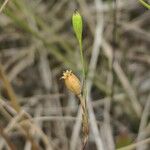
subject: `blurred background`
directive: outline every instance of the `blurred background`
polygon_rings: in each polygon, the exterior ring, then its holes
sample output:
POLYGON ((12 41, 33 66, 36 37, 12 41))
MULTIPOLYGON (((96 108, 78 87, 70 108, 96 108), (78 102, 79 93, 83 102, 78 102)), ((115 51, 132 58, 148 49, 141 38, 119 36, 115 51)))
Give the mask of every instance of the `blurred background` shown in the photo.
POLYGON ((79 150, 82 146, 82 130, 81 112, 78 99, 66 89, 64 83, 60 78, 66 69, 71 70, 80 78, 82 74, 82 65, 80 59, 80 53, 78 43, 73 31, 71 20, 72 15, 75 10, 79 11, 83 18, 83 51, 86 64, 87 84, 87 103, 88 107, 90 132, 86 150, 111 150, 118 149, 122 147, 126 150, 132 149, 143 150, 150 150, 150 143, 150 108, 150 17, 150 11, 143 6, 138 0, 51 0, 0 0, 0 84, 0 150, 10 149, 15 150, 79 150), (124 147, 131 144, 134 147, 124 147), (135 143, 142 141, 138 146, 135 143))

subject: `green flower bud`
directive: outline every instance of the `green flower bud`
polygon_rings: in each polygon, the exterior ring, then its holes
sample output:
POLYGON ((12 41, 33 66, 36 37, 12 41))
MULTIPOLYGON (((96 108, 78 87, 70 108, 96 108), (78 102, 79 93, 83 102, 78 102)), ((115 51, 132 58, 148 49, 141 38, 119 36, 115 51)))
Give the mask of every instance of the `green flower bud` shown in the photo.
POLYGON ((72 23, 74 31, 78 40, 80 45, 82 44, 82 18, 80 14, 76 11, 73 15, 72 18, 72 23))

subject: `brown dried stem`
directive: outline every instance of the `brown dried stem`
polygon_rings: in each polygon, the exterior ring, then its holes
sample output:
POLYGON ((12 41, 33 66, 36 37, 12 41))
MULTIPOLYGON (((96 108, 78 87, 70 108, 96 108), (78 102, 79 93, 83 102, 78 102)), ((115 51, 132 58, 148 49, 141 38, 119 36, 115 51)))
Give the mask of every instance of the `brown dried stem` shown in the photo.
POLYGON ((82 110, 82 127, 83 139, 82 143, 83 141, 82 150, 86 149, 85 148, 88 140, 89 131, 88 114, 87 108, 86 101, 80 93, 78 96, 78 98, 79 98, 82 110))
POLYGON ((12 105, 14 109, 18 112, 19 112, 21 108, 20 107, 19 102, 18 104, 17 99, 12 87, 6 76, 5 72, 1 64, 0 65, 0 78, 3 82, 3 84, 5 88, 5 90, 6 90, 9 97, 12 105))
POLYGON ((11 142, 10 138, 3 132, 3 127, 0 126, 0 134, 5 140, 5 141, 10 149, 12 150, 16 150, 16 149, 15 145, 11 142))

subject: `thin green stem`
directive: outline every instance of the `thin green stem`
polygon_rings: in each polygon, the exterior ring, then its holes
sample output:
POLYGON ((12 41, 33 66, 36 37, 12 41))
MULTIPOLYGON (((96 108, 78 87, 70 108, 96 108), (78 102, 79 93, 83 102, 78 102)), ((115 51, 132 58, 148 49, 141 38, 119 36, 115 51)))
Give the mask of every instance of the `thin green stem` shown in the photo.
POLYGON ((86 92, 85 88, 86 89, 85 81, 86 79, 85 64, 83 53, 83 50, 82 43, 83 42, 79 41, 80 50, 80 54, 82 66, 82 70, 83 84, 83 95, 85 98, 86 92))
POLYGON ((147 3, 143 0, 139 0, 142 5, 149 9, 150 9, 150 4, 147 3))

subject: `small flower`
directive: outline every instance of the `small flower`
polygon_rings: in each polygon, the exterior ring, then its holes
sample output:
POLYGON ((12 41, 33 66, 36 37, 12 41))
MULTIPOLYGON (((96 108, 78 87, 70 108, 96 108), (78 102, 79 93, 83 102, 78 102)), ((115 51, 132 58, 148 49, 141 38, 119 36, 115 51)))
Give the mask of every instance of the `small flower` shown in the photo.
POLYGON ((76 95, 80 95, 81 93, 81 85, 79 79, 71 72, 73 71, 65 70, 67 71, 63 72, 63 77, 62 75, 61 79, 64 79, 66 87, 72 92, 76 95))

